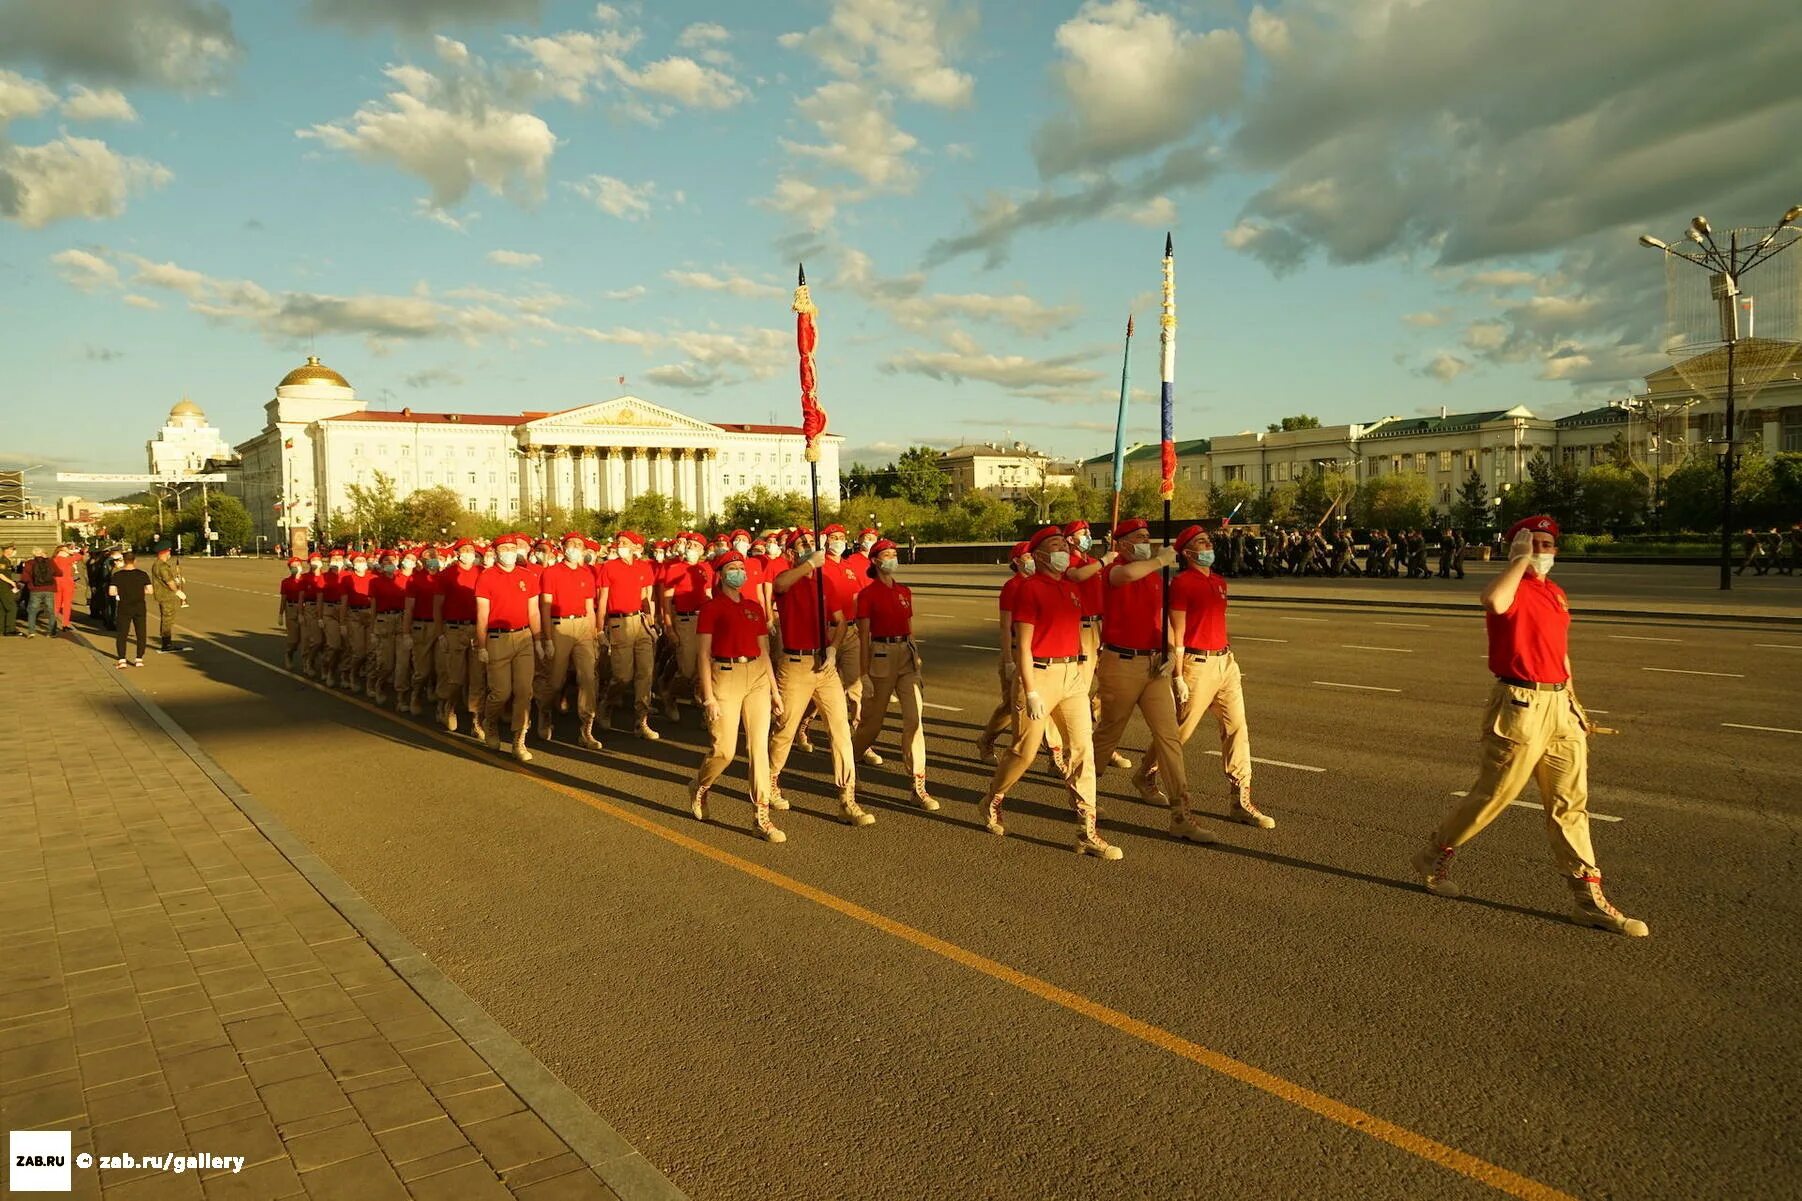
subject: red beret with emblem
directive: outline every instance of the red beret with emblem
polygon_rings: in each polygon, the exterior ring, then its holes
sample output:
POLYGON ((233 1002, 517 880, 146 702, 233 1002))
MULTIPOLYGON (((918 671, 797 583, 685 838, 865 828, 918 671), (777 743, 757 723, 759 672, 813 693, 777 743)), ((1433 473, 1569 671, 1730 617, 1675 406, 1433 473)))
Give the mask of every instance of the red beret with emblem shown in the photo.
POLYGON ((1206 531, 1199 525, 1190 525, 1178 534, 1173 543, 1173 547, 1179 554, 1183 552, 1187 545, 1197 537, 1206 531))
POLYGON ((1066 536, 1066 530, 1055 525, 1051 525, 1042 528, 1033 534, 1028 540, 1028 550, 1035 551, 1049 538, 1066 536))
POLYGON ((1536 533, 1548 533, 1554 538, 1560 537, 1560 527, 1556 520, 1548 515, 1541 514, 1523 518, 1510 527, 1504 536, 1504 543, 1511 542, 1519 531, 1525 530, 1536 533))
POLYGON ((1148 521, 1143 518, 1129 518, 1117 524, 1113 532, 1113 537, 1117 539, 1125 537, 1140 530, 1148 529, 1148 521))

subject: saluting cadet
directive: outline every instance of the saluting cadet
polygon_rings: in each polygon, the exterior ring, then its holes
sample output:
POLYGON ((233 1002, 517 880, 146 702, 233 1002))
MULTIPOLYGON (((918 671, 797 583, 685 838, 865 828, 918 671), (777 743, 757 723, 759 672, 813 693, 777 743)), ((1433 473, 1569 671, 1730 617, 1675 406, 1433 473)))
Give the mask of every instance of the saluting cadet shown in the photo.
MULTIPOLYGON (((1078 585, 1082 600, 1081 643, 1092 725, 1099 717, 1099 699, 1096 689, 1096 674, 1102 622, 1107 592, 1101 571, 1118 559, 1118 552, 1112 549, 1097 557, 1088 553, 1096 547, 1088 522, 1079 518, 1068 523, 1063 529, 1070 555, 1070 567, 1066 578, 1078 585)), ((1132 768, 1131 761, 1116 751, 1110 755, 1109 763, 1095 765, 1097 770, 1107 766, 1132 768)), ((1053 760, 1060 771, 1064 770, 1053 743, 1053 760)))
POLYGON ((1017 738, 1017 716, 1021 703, 1016 693, 1016 662, 1012 632, 1012 616, 1013 602, 1022 580, 1033 572, 1035 566, 1028 543, 1023 541, 1014 545, 1009 556, 1010 576, 1003 584, 998 594, 999 628, 999 646, 997 666, 1000 695, 998 703, 978 737, 976 744, 979 760, 990 763, 996 760, 995 741, 1003 730, 1013 727, 1017 738))
POLYGON ((319 611, 320 594, 326 562, 316 549, 307 558, 307 573, 303 576, 299 597, 302 634, 300 661, 302 674, 309 678, 316 678, 320 675, 324 638, 319 611))
POLYGON ((350 571, 340 576, 340 592, 345 644, 340 669, 340 687, 369 694, 367 670, 373 624, 371 593, 373 583, 368 552, 364 550, 353 550, 349 555, 350 571))
POLYGON ((623 692, 630 687, 637 734, 653 742, 661 736, 648 725, 656 646, 654 586, 655 568, 640 558, 645 539, 633 530, 621 530, 615 539, 616 555, 601 567, 598 574, 598 608, 605 616, 605 641, 610 661, 609 712, 621 701, 623 692))
POLYGON ((405 693, 408 713, 419 715, 422 711, 424 698, 431 693, 435 674, 436 640, 441 631, 434 618, 437 577, 441 564, 437 549, 428 545, 421 551, 410 551, 401 564, 407 576, 400 635, 406 654, 404 662, 397 662, 395 680, 397 695, 405 693))
POLYGON ((1142 714, 1151 737, 1151 748, 1132 780, 1141 797, 1153 804, 1165 803, 1159 783, 1169 790, 1173 835, 1204 841, 1187 817, 1186 775, 1173 684, 1176 658, 1169 644, 1164 618, 1165 584, 1159 573, 1178 559, 1175 548, 1154 549, 1146 520, 1137 518, 1122 521, 1114 530, 1114 544, 1123 557, 1104 571, 1107 591, 1098 676, 1102 716, 1095 734, 1095 754, 1098 764, 1111 758, 1135 710, 1142 714))
POLYGON ((1036 756, 1047 725, 1055 725, 1063 736, 1067 768, 1066 781, 1075 798, 1079 829, 1076 850, 1108 860, 1122 859, 1123 852, 1100 837, 1097 827, 1091 718, 1082 648, 1082 598, 1079 586, 1066 577, 1071 558, 1066 537, 1058 526, 1047 526, 1033 535, 1028 544, 1035 558, 1035 571, 1018 586, 1013 608, 1017 674, 1022 690, 1023 714, 1017 739, 1000 758, 981 806, 988 831, 1003 836, 1002 809, 1007 791, 1020 779, 1036 756))
POLYGON ((484 741, 483 716, 487 686, 485 664, 475 653, 475 627, 477 612, 475 588, 484 569, 479 564, 480 552, 472 541, 460 538, 453 546, 454 560, 438 574, 434 604, 434 626, 441 632, 437 640, 438 719, 447 731, 457 731, 459 707, 470 714, 472 737, 484 741))
POLYGON ((486 668, 487 682, 485 712, 486 746, 497 751, 502 747, 499 724, 504 711, 511 725, 513 757, 522 764, 533 759, 526 747, 535 657, 542 654, 537 582, 519 562, 531 541, 525 534, 510 534, 496 540, 497 566, 484 571, 475 584, 476 615, 475 630, 476 657, 486 668))
POLYGON ((780 654, 775 657, 779 721, 770 745, 771 803, 777 810, 789 807, 780 789, 780 776, 811 702, 825 719, 830 740, 834 783, 838 791, 841 817, 852 826, 873 824, 875 818, 860 807, 855 797, 855 760, 846 711, 843 683, 830 652, 841 636, 847 598, 841 593, 831 573, 824 573, 826 552, 815 550, 777 578, 773 584, 779 600, 780 654), (824 591, 825 643, 821 643, 821 595, 824 591))
POLYGON ((597 704, 597 664, 600 646, 596 618, 597 585, 593 571, 582 561, 588 539, 574 530, 563 537, 563 562, 546 566, 538 580, 541 643, 548 649, 540 654, 546 665, 537 686, 538 734, 543 741, 551 741, 557 704, 573 665, 576 678, 579 745, 591 750, 603 749, 592 730, 597 704))
POLYGON ((770 642, 768 616, 756 600, 744 592, 748 577, 743 556, 731 551, 715 562, 717 584, 713 596, 702 606, 697 618, 699 695, 712 741, 709 754, 703 759, 691 789, 691 811, 697 820, 708 821, 708 792, 735 758, 741 724, 747 741, 748 777, 756 830, 767 842, 782 843, 787 837, 770 819, 773 787, 768 754, 771 716, 782 712, 770 642))
MULTIPOLYGON (((1184 567, 1172 582, 1170 602, 1171 641, 1175 658, 1173 676, 1181 741, 1185 746, 1205 715, 1213 714, 1221 730, 1221 764, 1230 788, 1227 816, 1236 822, 1264 829, 1275 828, 1275 820, 1261 812, 1251 801, 1252 763, 1240 670, 1231 652, 1226 623, 1227 583, 1213 570, 1214 552, 1211 536, 1199 526, 1189 526, 1179 535, 1174 544, 1184 567)), ((1194 841, 1210 841, 1205 834, 1179 827, 1179 819, 1186 821, 1189 801, 1185 779, 1170 779, 1167 784, 1172 811, 1172 833, 1194 841)))
POLYGON ((912 795, 921 808, 932 812, 940 807, 927 791, 925 776, 925 744, 922 721, 922 664, 911 626, 913 614, 911 589, 895 581, 899 568, 898 548, 890 540, 880 540, 870 546, 869 584, 857 596, 857 620, 863 659, 860 672, 870 680, 870 694, 854 734, 853 749, 861 759, 882 763, 871 749, 881 732, 890 698, 899 695, 902 713, 901 743, 903 760, 912 781, 912 795))
POLYGON ((1497 678, 1483 719, 1481 761, 1477 778, 1466 796, 1447 811, 1427 845, 1412 859, 1412 868, 1434 895, 1454 897, 1462 893, 1448 873, 1455 850, 1476 836, 1520 794, 1530 778, 1538 782, 1553 859, 1573 894, 1576 923, 1635 937, 1649 934, 1647 923, 1624 915, 1606 899, 1591 839, 1587 809, 1587 736, 1593 724, 1573 693, 1568 641, 1571 614, 1566 593, 1548 578, 1554 566, 1559 528, 1553 517, 1538 515, 1521 520, 1508 529, 1509 564, 1482 592, 1490 671, 1497 678))
MULTIPOLYGON (((716 579, 715 565, 702 562, 702 540, 699 534, 690 533, 678 539, 681 552, 666 568, 663 585, 666 629, 676 645, 674 676, 665 689, 665 715, 672 720, 679 717, 679 700, 698 696, 700 653, 698 616, 713 592, 716 579)), ((739 562, 746 581, 739 590, 754 601, 759 599, 750 582, 751 565, 741 553, 739 562)))
POLYGON ((290 558, 287 562, 288 575, 280 582, 278 625, 285 630, 283 668, 294 672, 300 666, 302 635, 301 604, 304 562, 298 558, 290 558))
POLYGON ((387 703, 387 693, 393 682, 407 585, 399 576, 398 552, 383 550, 378 552, 376 574, 370 589, 372 616, 371 643, 366 662, 366 694, 378 705, 387 703))

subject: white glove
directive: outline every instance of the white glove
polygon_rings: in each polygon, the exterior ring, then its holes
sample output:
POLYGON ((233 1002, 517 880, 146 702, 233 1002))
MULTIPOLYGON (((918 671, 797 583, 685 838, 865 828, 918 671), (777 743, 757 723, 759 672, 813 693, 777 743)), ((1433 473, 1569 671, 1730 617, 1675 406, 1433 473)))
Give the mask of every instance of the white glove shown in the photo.
POLYGON ((1173 687, 1176 700, 1179 706, 1186 706, 1190 699, 1190 689, 1185 678, 1178 674, 1173 680, 1173 687))
POLYGON ((1527 558, 1532 555, 1532 534, 1530 530, 1524 529, 1516 533, 1510 544, 1509 551, 1509 561, 1513 561, 1527 558))
POLYGON ((823 550, 816 550, 804 561, 810 566, 817 570, 823 567, 826 560, 826 552, 823 550))
POLYGON ((539 640, 535 640, 534 643, 536 653, 539 658, 547 661, 553 658, 554 654, 554 649, 552 644, 539 640))
POLYGON ((1025 696, 1025 710, 1029 720, 1038 721, 1045 719, 1047 710, 1040 694, 1035 691, 1028 691, 1025 696))
POLYGON ((1001 673, 1004 678, 1010 680, 1017 675, 1018 670, 1016 661, 1010 656, 1002 659, 1001 673))
POLYGON ((476 648, 476 655, 479 662, 486 665, 489 661, 489 652, 486 646, 476 648))
POLYGON ((1175 548, 1166 546, 1160 549, 1155 558, 1163 567, 1174 567, 1179 559, 1175 548))
POLYGON ((718 700, 709 698, 702 701, 702 705, 707 725, 711 727, 718 724, 722 712, 718 700))

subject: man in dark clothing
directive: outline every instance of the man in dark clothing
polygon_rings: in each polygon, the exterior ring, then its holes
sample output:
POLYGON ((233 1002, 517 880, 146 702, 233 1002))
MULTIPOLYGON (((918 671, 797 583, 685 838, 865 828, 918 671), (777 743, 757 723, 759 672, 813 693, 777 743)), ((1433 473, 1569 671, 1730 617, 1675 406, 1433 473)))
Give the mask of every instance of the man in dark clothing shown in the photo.
POLYGON ((57 569, 49 554, 43 548, 35 548, 32 556, 22 567, 23 581, 28 589, 28 605, 24 636, 31 637, 37 635, 38 617, 40 613, 44 616, 45 632, 54 638, 60 631, 55 602, 57 569))
POLYGON ((154 586, 149 574, 137 568, 135 553, 125 553, 120 568, 111 573, 108 585, 108 594, 114 613, 117 668, 128 667, 127 651, 128 632, 135 631, 136 655, 128 664, 141 667, 147 639, 148 605, 154 586))
POLYGON ((0 636, 11 636, 17 632, 19 577, 19 567, 15 557, 15 546, 8 544, 0 547, 0 636))

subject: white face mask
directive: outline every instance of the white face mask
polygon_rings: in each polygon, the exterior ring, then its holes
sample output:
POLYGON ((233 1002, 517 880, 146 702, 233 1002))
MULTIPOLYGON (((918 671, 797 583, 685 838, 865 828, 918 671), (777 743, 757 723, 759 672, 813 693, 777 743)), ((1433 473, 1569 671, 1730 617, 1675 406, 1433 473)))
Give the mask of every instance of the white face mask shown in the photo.
POLYGON ((874 546, 876 539, 866 537, 860 541, 860 546, 866 553, 874 546))
POLYGON ((742 588, 747 578, 743 568, 735 564, 727 567, 722 573, 722 579, 725 586, 734 589, 742 588))
POLYGON ((750 548, 750 543, 748 540, 741 539, 733 541, 732 548, 742 555, 746 553, 750 548))
POLYGON ((1075 539, 1078 549, 1086 553, 1093 544, 1093 540, 1089 533, 1085 532, 1078 534, 1075 539))
POLYGON ((358 562, 353 564, 353 570, 355 574, 360 575, 366 574, 368 570, 368 564, 365 562, 358 562))
POLYGON ((878 571, 887 575, 895 575, 898 571, 898 560, 894 558, 885 558, 878 561, 878 571))
POLYGON ((1036 570, 1036 562, 1032 557, 1028 557, 1022 560, 1021 571, 1022 576, 1029 576, 1035 574, 1036 570))
POLYGON ((344 569, 345 563, 339 559, 334 559, 330 561, 330 570, 340 571, 344 569))
POLYGON ((476 554, 472 551, 460 552, 457 558, 458 563, 466 569, 475 566, 477 558, 476 554))
POLYGON ((1536 574, 1542 577, 1548 577, 1553 568, 1555 560, 1555 554, 1535 554, 1530 557, 1531 565, 1536 574))
POLYGON ((829 553, 835 556, 842 556, 845 550, 846 544, 845 540, 841 538, 833 538, 828 540, 827 547, 829 553))
POLYGON ((418 564, 416 560, 410 558, 403 561, 401 565, 402 570, 410 574, 417 568, 418 564))
POLYGON ((684 558, 685 562, 691 565, 698 564, 702 557, 700 549, 691 547, 684 552, 684 558))
POLYGON ((616 556, 622 560, 629 561, 635 556, 636 550, 631 544, 622 544, 616 548, 616 556))
POLYGON ((565 561, 571 566, 580 565, 585 549, 578 545, 566 548, 564 554, 565 561))
POLYGON ((773 559, 778 558, 782 552, 780 546, 768 546, 765 551, 766 557, 773 559))
POLYGON ((1145 561, 1151 557, 1151 545, 1149 541, 1133 543, 1130 549, 1131 557, 1135 560, 1145 561))
POLYGON ((485 566, 493 566, 496 561, 496 554, 492 551, 484 553, 483 562, 485 566))
POLYGON ((1067 570, 1070 560, 1070 555, 1068 551, 1056 551, 1048 554, 1048 565, 1054 572, 1061 573, 1067 570))
POLYGON ((518 556, 515 550, 509 549, 498 552, 498 560, 500 565, 504 568, 511 568, 516 564, 518 556))

